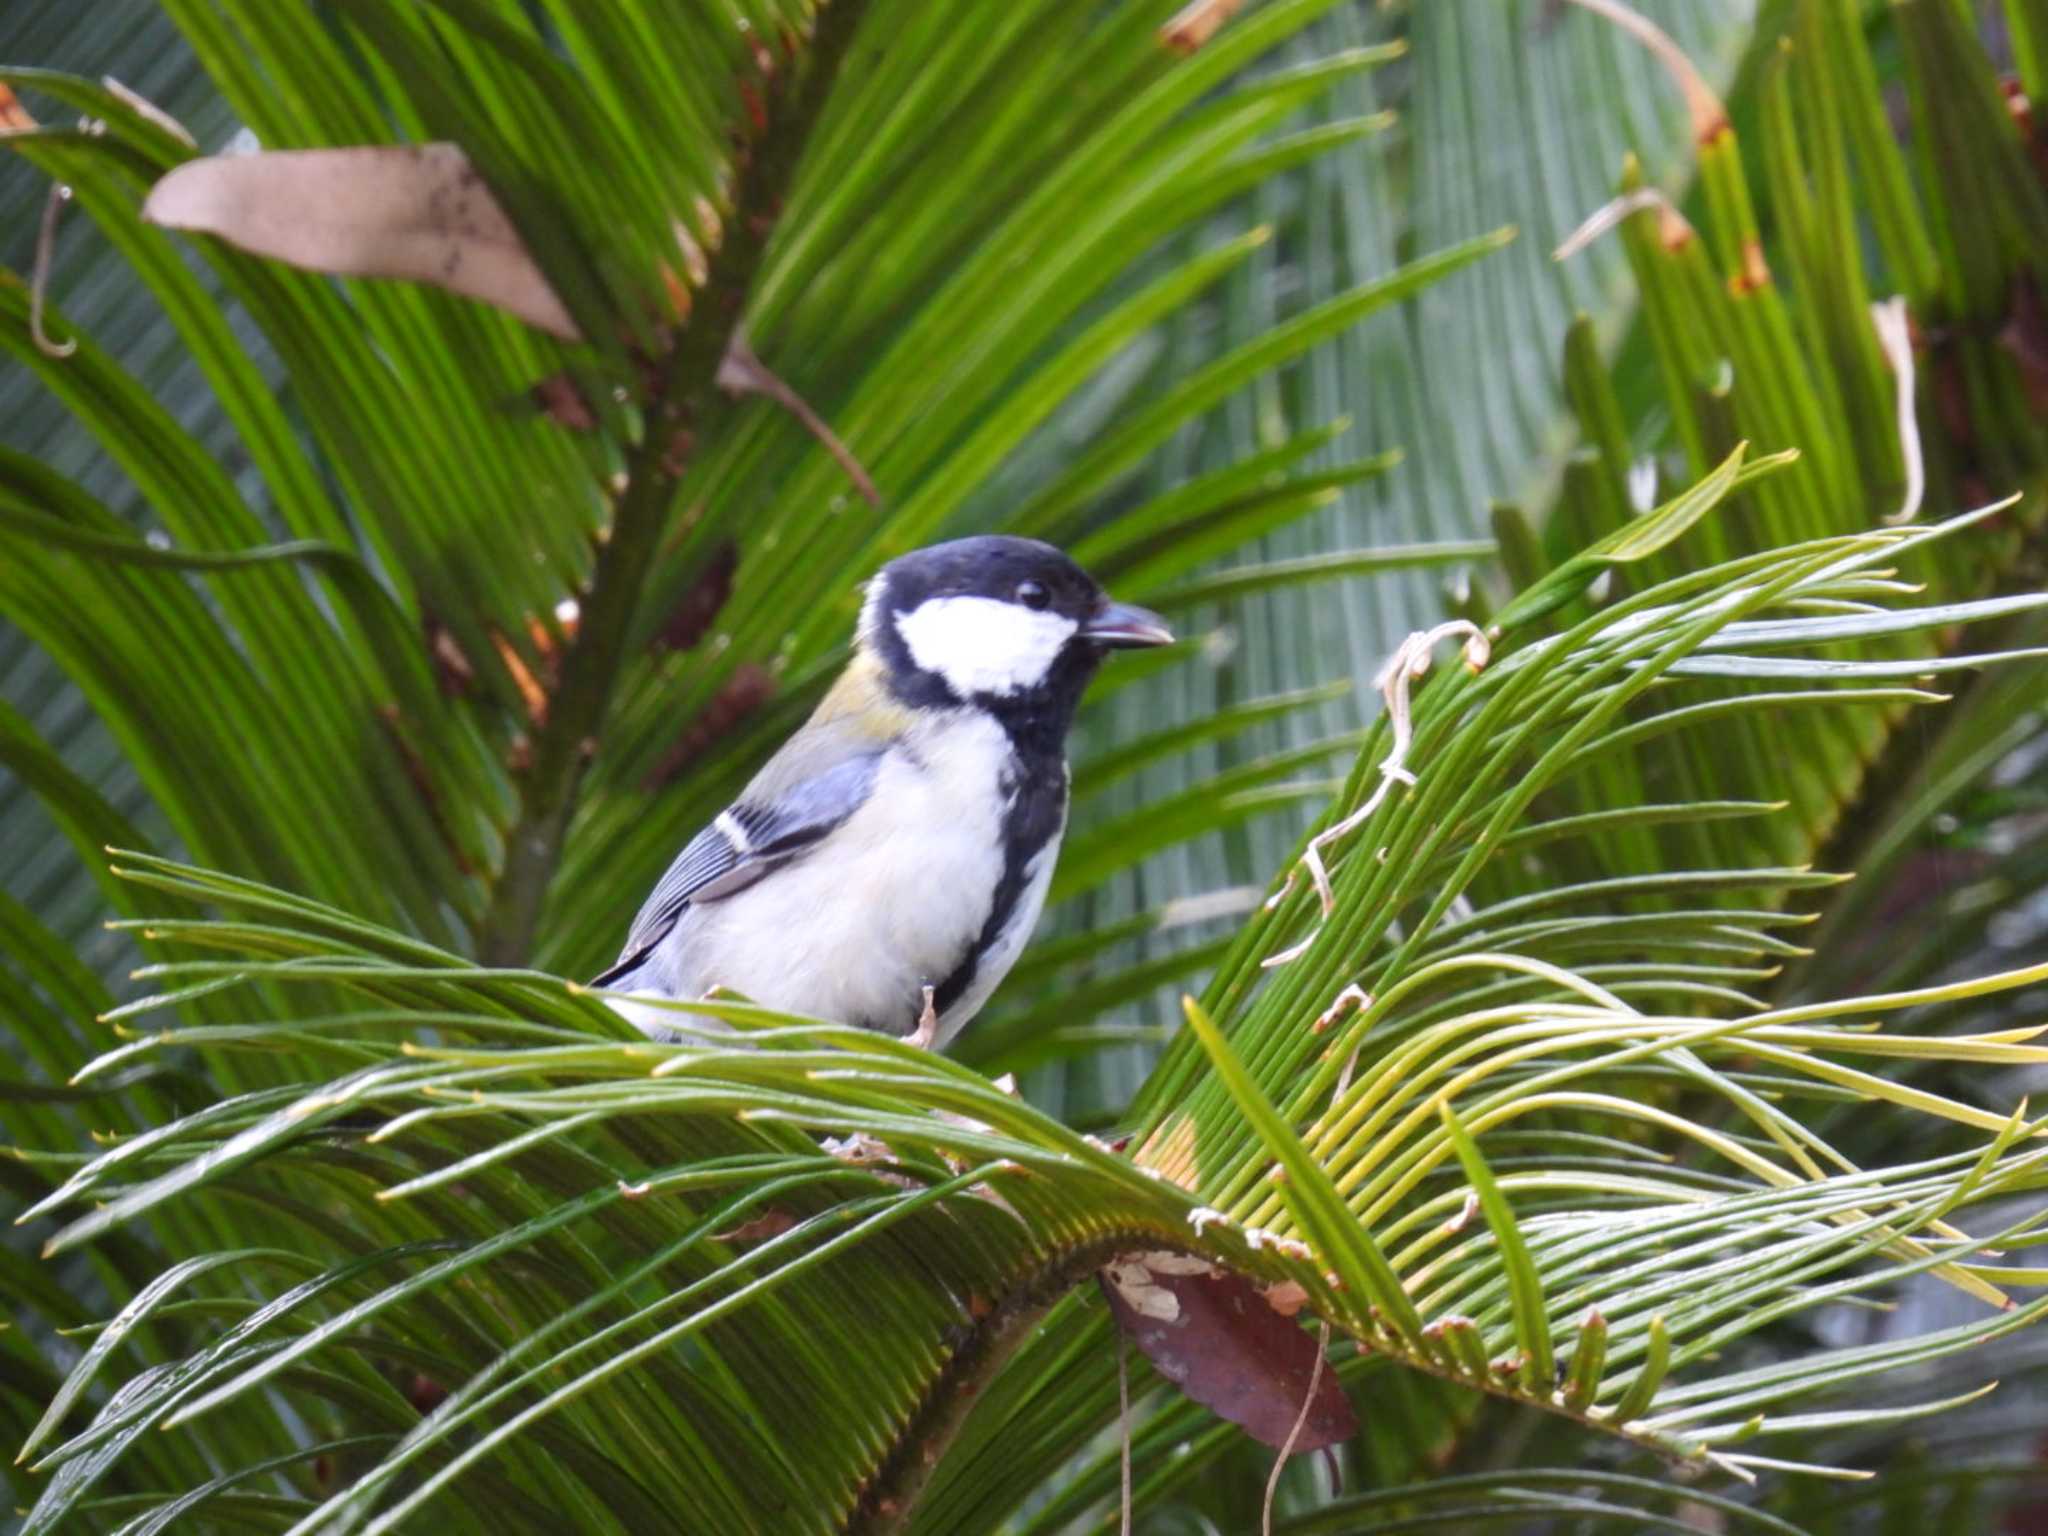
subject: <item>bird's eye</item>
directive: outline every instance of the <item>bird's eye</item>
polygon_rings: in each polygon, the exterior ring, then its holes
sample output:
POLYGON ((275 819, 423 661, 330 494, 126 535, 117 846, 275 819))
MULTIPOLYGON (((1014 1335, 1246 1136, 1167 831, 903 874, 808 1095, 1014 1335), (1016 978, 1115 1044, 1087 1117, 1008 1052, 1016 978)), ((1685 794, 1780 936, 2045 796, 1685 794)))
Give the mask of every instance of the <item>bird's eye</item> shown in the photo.
POLYGON ((1051 598, 1046 587, 1035 581, 1026 580, 1018 585, 1015 594, 1016 601, 1028 608, 1035 610, 1044 610, 1050 604, 1051 598))

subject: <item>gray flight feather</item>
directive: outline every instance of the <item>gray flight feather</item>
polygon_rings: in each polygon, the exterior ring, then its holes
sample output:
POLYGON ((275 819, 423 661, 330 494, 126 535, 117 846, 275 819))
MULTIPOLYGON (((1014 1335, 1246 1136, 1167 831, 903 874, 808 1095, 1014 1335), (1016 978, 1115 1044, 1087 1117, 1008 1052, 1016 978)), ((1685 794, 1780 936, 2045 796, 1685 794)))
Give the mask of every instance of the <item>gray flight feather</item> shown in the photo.
POLYGON ((804 778, 792 778, 789 764, 773 760, 730 808, 702 830, 684 847, 638 913, 618 961, 591 984, 599 987, 616 985, 634 972, 674 926, 687 905, 718 900, 738 892, 810 849, 857 811, 871 794, 885 745, 863 741, 860 750, 804 778), (770 798, 758 798, 758 791, 772 787, 770 798))

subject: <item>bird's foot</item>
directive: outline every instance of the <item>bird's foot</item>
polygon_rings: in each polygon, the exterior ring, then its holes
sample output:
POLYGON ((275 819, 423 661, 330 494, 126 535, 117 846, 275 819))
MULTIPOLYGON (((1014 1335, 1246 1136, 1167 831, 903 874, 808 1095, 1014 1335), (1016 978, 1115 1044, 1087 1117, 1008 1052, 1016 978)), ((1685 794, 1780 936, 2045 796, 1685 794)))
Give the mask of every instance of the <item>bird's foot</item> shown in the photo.
POLYGON ((923 1008, 915 1029, 905 1037, 906 1042, 922 1049, 931 1049, 939 1023, 935 1005, 935 989, 928 985, 922 988, 923 1008))

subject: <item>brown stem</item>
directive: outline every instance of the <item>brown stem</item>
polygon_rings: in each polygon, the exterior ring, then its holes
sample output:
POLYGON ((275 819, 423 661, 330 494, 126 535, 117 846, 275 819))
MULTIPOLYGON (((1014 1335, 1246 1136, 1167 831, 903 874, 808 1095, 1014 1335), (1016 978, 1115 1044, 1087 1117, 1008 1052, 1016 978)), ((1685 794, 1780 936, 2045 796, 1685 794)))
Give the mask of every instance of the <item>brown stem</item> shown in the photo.
POLYGON ((686 426, 700 427, 719 402, 718 374, 740 326, 765 243, 839 67, 867 7, 867 0, 832 0, 819 15, 795 90, 755 143, 736 159, 730 213, 686 325, 663 363, 607 542, 598 556, 575 639, 564 656, 559 686, 539 729, 521 786, 521 806, 478 941, 479 956, 489 965, 510 966, 526 963, 588 761, 595 752, 681 471, 673 446, 686 426))
MULTIPOLYGON (((1184 1233, 1134 1226, 1096 1238, 1025 1273, 986 1314, 967 1329, 915 1412, 908 1418, 842 1524, 839 1536, 903 1536, 939 1466, 984 1392, 1055 1303, 1080 1282, 1122 1253, 1164 1250, 1226 1263, 1218 1254, 1191 1248, 1184 1233)), ((1584 1404, 1574 1407, 1555 1394, 1532 1393, 1490 1370, 1470 1372, 1386 1332, 1362 1332, 1344 1325, 1359 1344, 1404 1367, 1488 1396, 1595 1428, 1685 1465, 1704 1465, 1703 1447, 1617 1422, 1612 1412, 1584 1404)), ((1328 1356, 1327 1337, 1319 1353, 1328 1356)))
POLYGON ((1180 1240, 1152 1229, 1135 1229, 1096 1239, 1026 1275, 969 1329, 870 1480, 842 1528, 842 1536, 897 1536, 909 1527, 914 1510, 982 1393, 1059 1299, 1120 1252, 1180 1247, 1180 1240))

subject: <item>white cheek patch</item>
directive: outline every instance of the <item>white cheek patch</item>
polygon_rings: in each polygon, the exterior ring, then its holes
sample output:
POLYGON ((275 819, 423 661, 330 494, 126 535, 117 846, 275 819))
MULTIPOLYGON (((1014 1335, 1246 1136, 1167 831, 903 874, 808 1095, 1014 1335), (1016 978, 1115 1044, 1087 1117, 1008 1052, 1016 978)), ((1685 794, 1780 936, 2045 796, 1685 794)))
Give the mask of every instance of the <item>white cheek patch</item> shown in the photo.
POLYGON ((981 596, 951 596, 928 599, 911 611, 896 615, 896 625, 917 667, 941 676, 958 695, 1015 693, 1038 686, 1078 627, 1075 621, 1052 612, 1031 610, 1019 604, 981 596))

